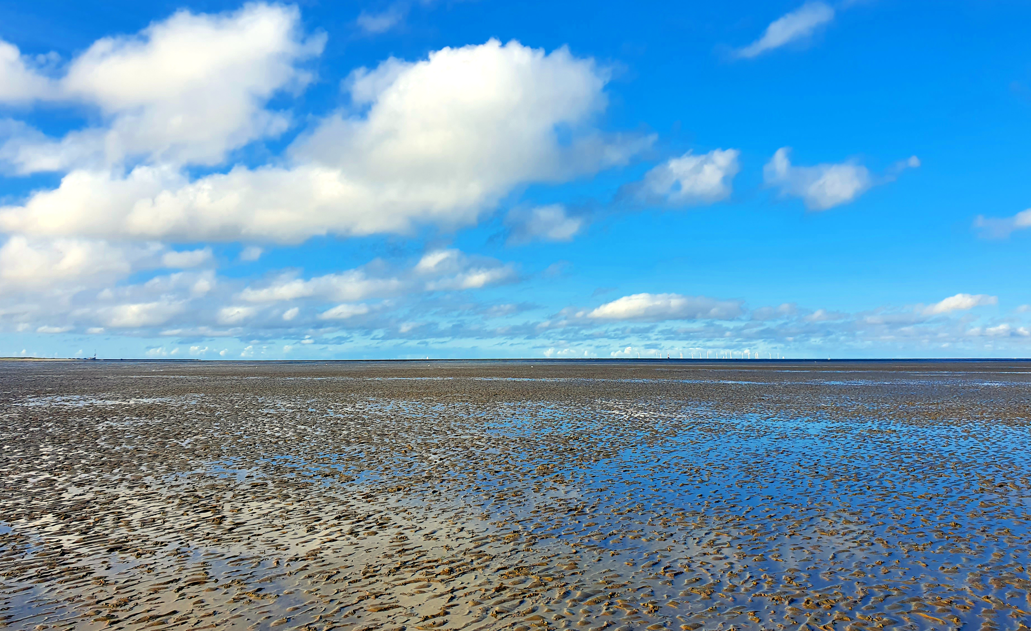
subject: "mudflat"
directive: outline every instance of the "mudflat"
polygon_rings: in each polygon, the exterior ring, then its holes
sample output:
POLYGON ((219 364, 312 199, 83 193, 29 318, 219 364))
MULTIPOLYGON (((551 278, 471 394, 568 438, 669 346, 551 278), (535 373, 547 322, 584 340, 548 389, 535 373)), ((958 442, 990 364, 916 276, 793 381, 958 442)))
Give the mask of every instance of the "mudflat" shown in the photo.
POLYGON ((1031 625, 1031 364, 1021 362, 637 362, 342 362, 338 363, 0 362, 0 625, 11 628, 616 629, 892 629, 937 628, 1023 629, 1031 625))

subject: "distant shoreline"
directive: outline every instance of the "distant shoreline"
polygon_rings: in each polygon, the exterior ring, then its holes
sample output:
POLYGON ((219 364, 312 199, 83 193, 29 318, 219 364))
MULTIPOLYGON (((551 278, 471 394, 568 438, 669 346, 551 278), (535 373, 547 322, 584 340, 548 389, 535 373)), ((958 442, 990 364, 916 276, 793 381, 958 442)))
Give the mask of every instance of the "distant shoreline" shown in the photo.
POLYGON ((126 362, 171 363, 199 362, 208 363, 243 363, 264 364, 287 363, 528 363, 551 364, 654 364, 658 363, 684 365, 770 365, 856 363, 986 363, 1031 362, 1031 358, 831 358, 759 359, 671 358, 436 358, 315 359, 262 359, 250 358, 244 359, 158 358, 49 358, 12 356, 0 358, 0 362, 60 362, 107 363, 126 362))

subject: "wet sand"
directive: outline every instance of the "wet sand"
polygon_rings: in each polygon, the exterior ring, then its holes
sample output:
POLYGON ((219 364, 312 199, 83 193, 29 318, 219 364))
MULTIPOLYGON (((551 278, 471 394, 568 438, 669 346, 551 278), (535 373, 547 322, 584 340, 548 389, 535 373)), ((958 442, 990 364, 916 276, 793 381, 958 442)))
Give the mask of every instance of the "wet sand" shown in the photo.
POLYGON ((0 625, 11 628, 614 629, 1026 629, 1031 623, 1031 363, 711 363, 646 361, 607 364, 567 362, 399 363, 0 363, 0 625))

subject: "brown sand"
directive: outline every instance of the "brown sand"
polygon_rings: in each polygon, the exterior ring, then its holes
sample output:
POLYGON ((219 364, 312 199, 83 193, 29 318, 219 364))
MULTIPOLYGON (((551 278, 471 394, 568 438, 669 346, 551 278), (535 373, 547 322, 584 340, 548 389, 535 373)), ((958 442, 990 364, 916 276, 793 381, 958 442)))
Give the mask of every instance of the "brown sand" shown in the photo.
POLYGON ((434 629, 1025 628, 1030 624, 1031 366, 1022 363, 890 364, 653 363, 336 363, 330 364, 8 363, 0 369, 0 624, 13 628, 247 628, 434 629))

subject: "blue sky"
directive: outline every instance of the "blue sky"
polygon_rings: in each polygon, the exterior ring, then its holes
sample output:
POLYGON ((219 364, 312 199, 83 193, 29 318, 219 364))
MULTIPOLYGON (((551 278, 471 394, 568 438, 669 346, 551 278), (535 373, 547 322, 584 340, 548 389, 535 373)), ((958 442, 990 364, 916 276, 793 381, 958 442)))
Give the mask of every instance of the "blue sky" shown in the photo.
POLYGON ((1031 291, 1025 278, 1031 234, 1031 62, 1026 43, 1031 6, 1023 2, 846 0, 842 2, 610 3, 384 1, 377 3, 77 3, 42 0, 0 6, 0 355, 202 358, 615 357, 1024 357, 1031 351, 1031 291))

